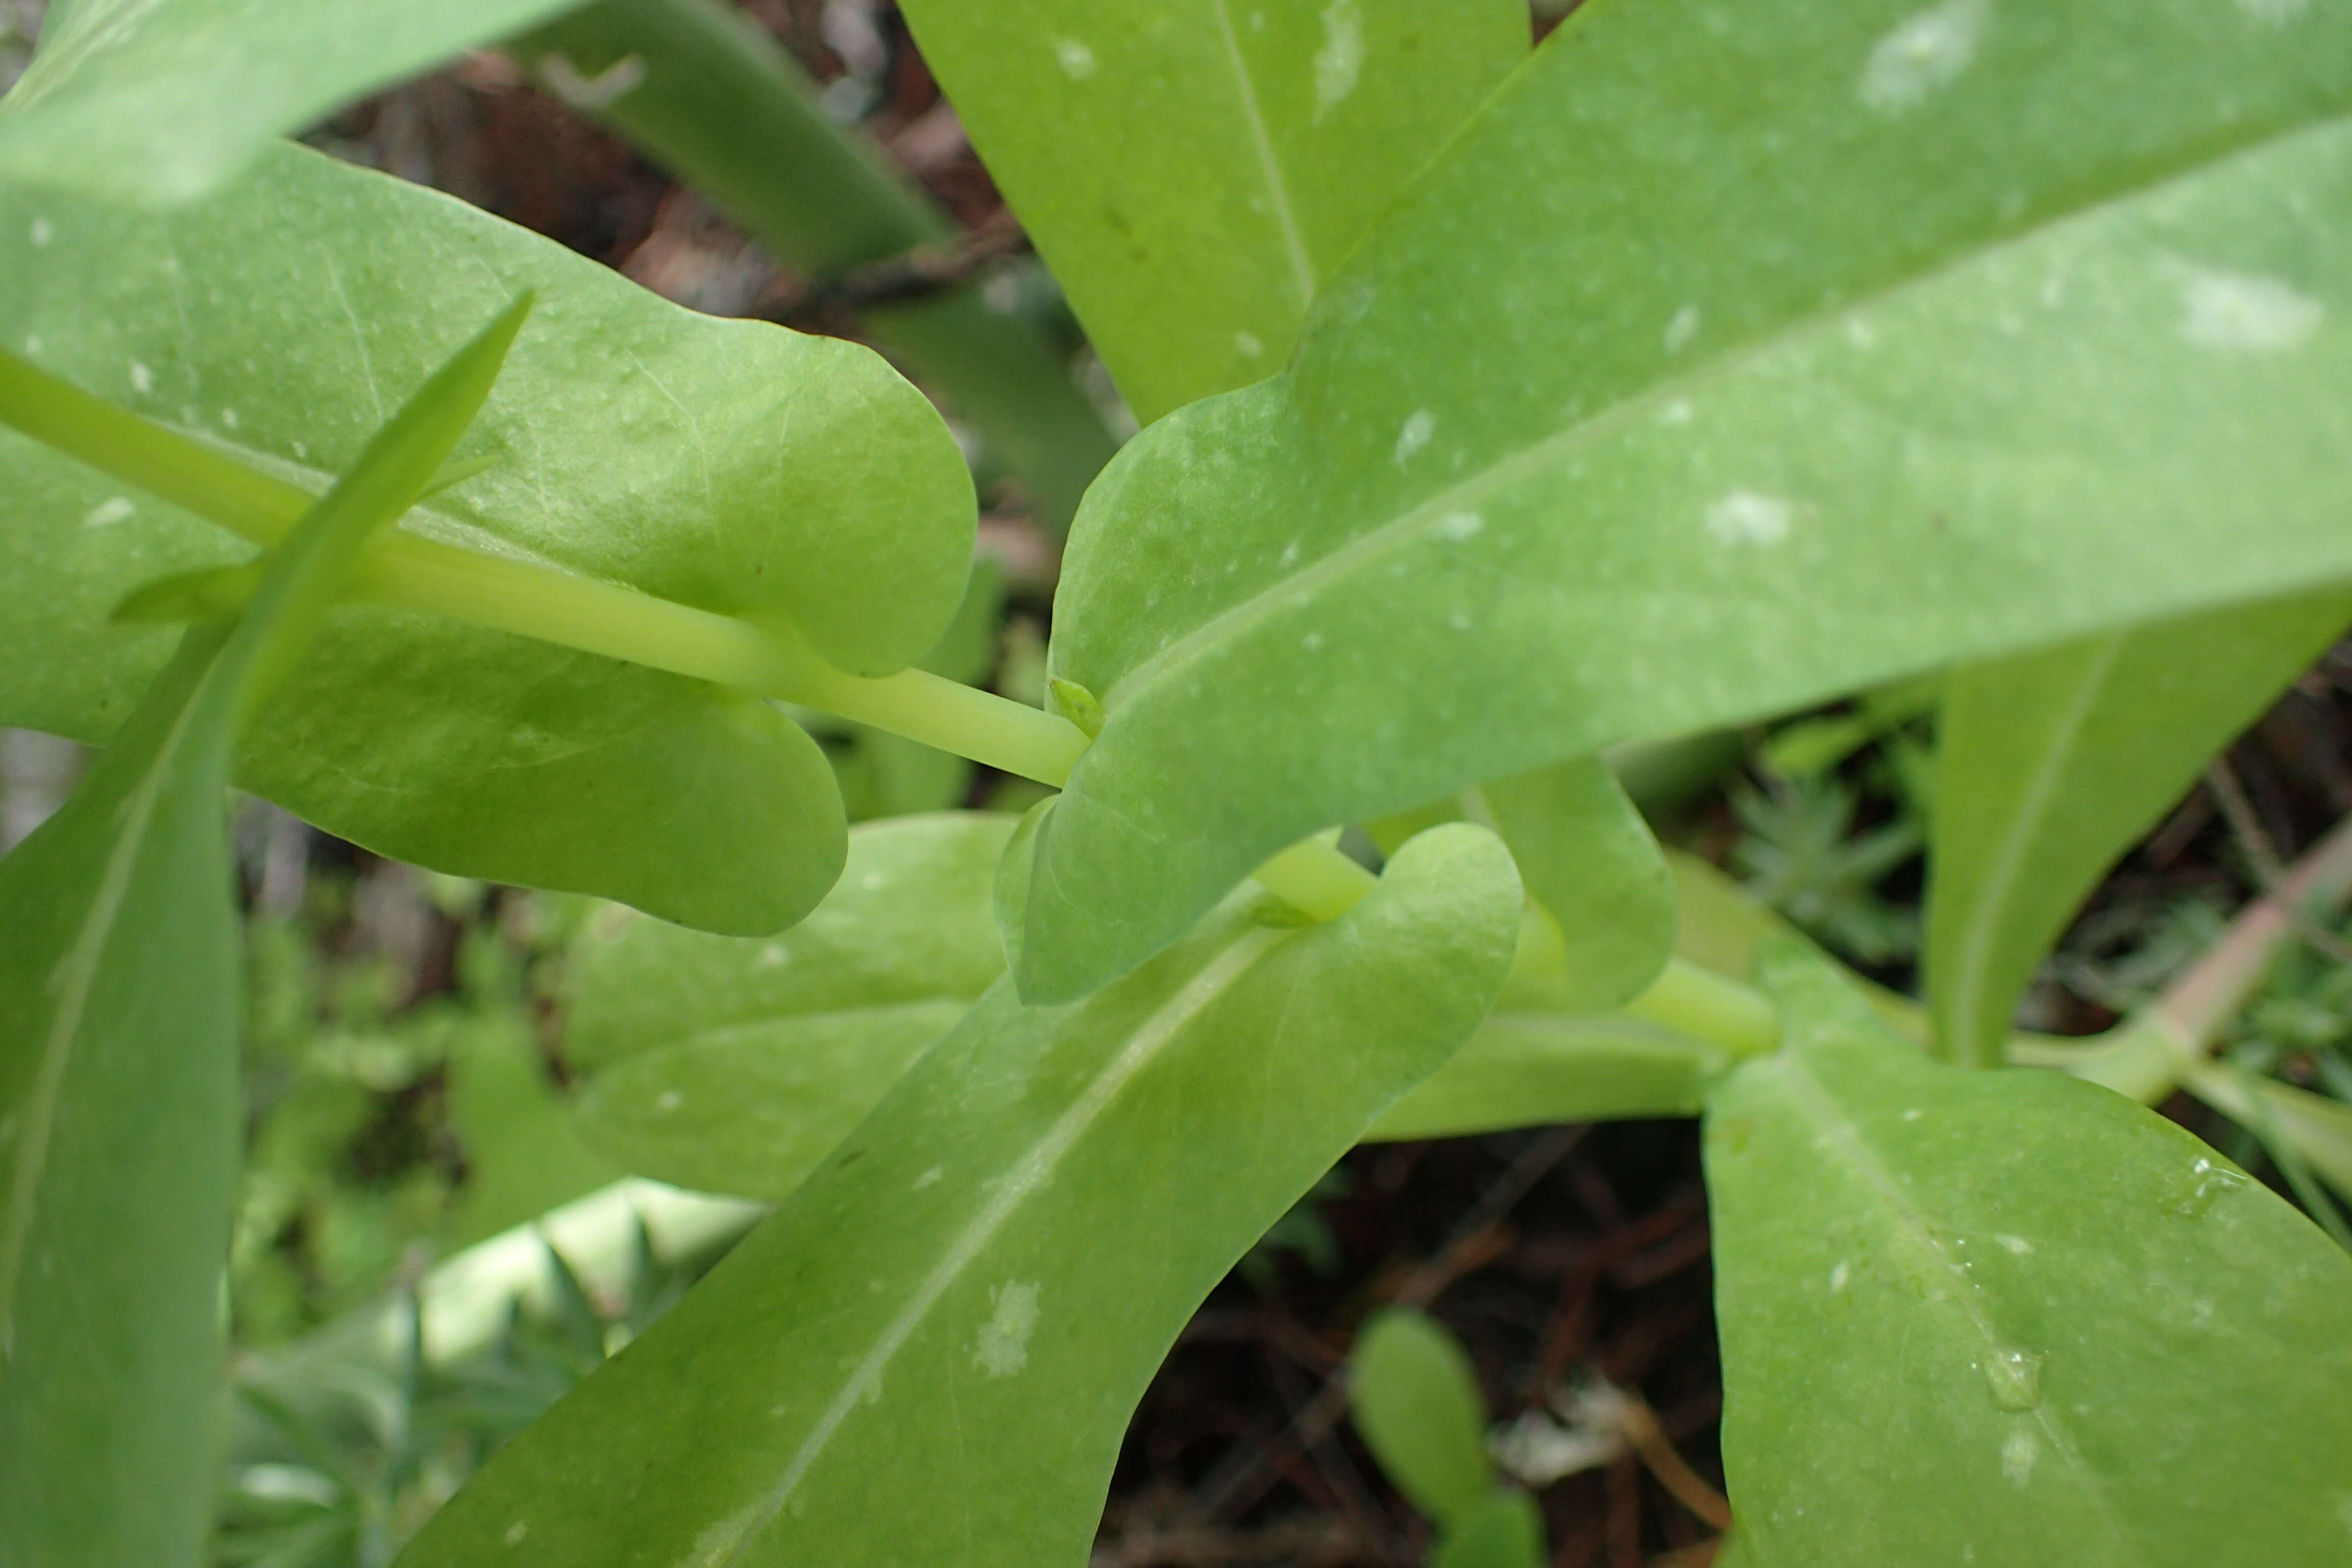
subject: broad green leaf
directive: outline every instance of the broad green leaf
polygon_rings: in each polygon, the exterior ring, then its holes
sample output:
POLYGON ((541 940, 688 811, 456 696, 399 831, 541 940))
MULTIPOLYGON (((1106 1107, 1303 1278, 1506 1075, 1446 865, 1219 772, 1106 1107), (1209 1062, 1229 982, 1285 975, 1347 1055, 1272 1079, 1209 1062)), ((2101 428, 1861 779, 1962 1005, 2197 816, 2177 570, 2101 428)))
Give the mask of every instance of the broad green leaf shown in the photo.
POLYGON ((790 1194, 841 1142, 925 1049, 944 1037, 971 1008, 967 999, 878 1005, 841 1012, 782 1016, 763 1023, 712 1029, 608 1068, 578 1095, 573 1110, 582 1140, 625 1168, 685 1187, 776 1202, 790 1194))
MULTIPOLYGON (((218 200, 156 217, 21 190, 0 195, 0 344, 82 388, 166 422, 305 489, 351 459, 394 388, 415 380, 488 305, 531 286, 545 305, 462 456, 493 461, 411 515, 413 531, 624 584, 714 611, 789 622, 837 664, 868 674, 904 666, 935 642, 961 594, 973 527, 969 479, 950 437, 926 401, 863 348, 677 310, 569 251, 440 195, 284 146, 218 200)), ((837 792, 816 746, 766 704, 698 682, 402 611, 344 609, 251 736, 237 780, 335 833, 400 858, 468 875, 601 893, 692 923, 743 933, 776 930, 816 901, 838 868, 841 826, 837 792)), ((12 502, 0 564, 12 611, 0 625, 0 721, 97 741, 111 731, 169 646, 152 628, 109 626, 106 613, 131 587, 165 573, 236 561, 241 547, 226 534, 12 434, 0 432, 0 485, 12 502)))
POLYGON ((1426 1315, 1408 1308, 1390 1308, 1374 1314, 1359 1336, 1349 1363, 1349 1395, 1354 1426, 1390 1479, 1418 1510, 1444 1526, 1466 1522, 1494 1489, 1495 1475, 1485 1447, 1486 1407, 1469 1359, 1457 1340, 1426 1315))
POLYGON ((1372 826, 1372 837, 1385 849, 1432 822, 1468 818, 1496 832, 1510 850, 1544 926, 1522 935, 1537 950, 1523 952, 1512 983, 1526 1003, 1560 1013, 1598 1013, 1627 1001, 1654 979, 1673 952, 1677 922, 1674 874, 1639 811, 1601 759, 1585 756, 1465 789, 1450 799, 1372 826))
POLYGON ((76 189, 111 200, 142 203, 179 202, 215 192, 260 155, 274 138, 298 130, 349 100, 563 10, 569 0, 405 0, 392 5, 356 0, 82 0, 68 11, 52 3, 36 58, 0 105, 0 178, 76 189))
POLYGON ((844 875, 816 911, 791 931, 765 941, 717 938, 614 910, 599 915, 574 957, 578 970, 564 1044, 573 1070, 591 1075, 706 1030, 756 1025, 782 1017, 844 1013, 870 1007, 975 1000, 992 985, 1003 969, 990 914, 991 879, 1017 819, 1000 814, 969 812, 892 818, 862 825, 849 834, 850 856, 844 875))
POLYGON ((781 1200, 853 1129, 922 1049, 945 1035, 1003 972, 991 914, 991 880, 1015 818, 971 813, 887 819, 852 829, 844 877, 807 921, 769 942, 714 937, 613 911, 575 954, 581 969, 567 1035, 568 1058, 588 1079, 574 1106, 583 1138, 631 1170, 699 1189, 781 1200))
POLYGON ((1675 882, 1655 838, 1606 763, 1597 756, 1577 759, 1469 788, 1461 796, 1469 816, 1494 828, 1509 847, 1530 895, 1563 938, 1557 964, 1548 967, 1548 1003, 1559 1012, 1600 1012, 1633 998, 1654 980, 1672 954, 1677 921, 1675 882))
POLYGON ((1477 1508, 1444 1531, 1429 1560, 1430 1568, 1543 1568, 1547 1561, 1541 1516, 1532 1499, 1517 1489, 1496 1489, 1477 1508))
POLYGON ((1584 1016, 1541 1010, 1514 1011, 1508 987, 1502 1002, 1444 1068, 1390 1107, 1366 1135, 1372 1141, 1399 1141, 1454 1136, 1545 1124, 1697 1114, 1705 1082, 1730 1062, 1727 1053, 1664 1027, 1622 1016, 1584 1016))
POLYGON ((1033 1567, 1084 1561, 1129 1412, 1160 1358, 1204 1293, 1400 1090, 1443 1061, 1480 1017, 1507 969, 1521 896, 1506 855, 1487 834, 1460 826, 1417 838, 1358 908, 1328 925, 1297 928, 1282 907, 1247 893, 1153 964, 1076 1007, 1024 1008, 1002 984, 898 1084, 835 1154, 683 1302, 499 1456, 425 1528, 401 1560, 409 1568, 457 1564, 895 1563, 1033 1567))
POLYGON ((2343 1504, 2352 1421, 2352 1261, 2290 1207, 2176 1125, 2112 1092, 2039 1070, 1969 1071, 1937 1065, 1889 1034, 1820 961, 1783 952, 1762 969, 1788 1019, 1787 1048, 1732 1071, 1710 1093, 1706 1142, 1726 1384, 1724 1459, 1746 1549, 1760 1568, 2062 1562, 2084 1568, 2338 1563, 2352 1544, 2343 1504))
POLYGON ((2352 11, 2181 0, 1851 1, 1789 8, 1648 0, 1581 8, 1455 138, 1320 294, 1289 372, 1155 425, 1097 480, 1072 538, 1055 617, 1051 671, 1097 694, 1108 720, 1043 833, 1020 984, 1035 1000, 1077 995, 1174 938, 1256 862, 1302 836, 1629 739, 1691 731, 1789 710, 1905 674, 2352 576, 2351 481, 2335 417, 2352 392, 2352 291, 2329 258, 2352 198, 2352 11))
POLYGON ((422 387, 274 555, 244 618, 194 628, 69 803, 0 863, 0 1558, 45 1565, 194 1564, 209 1515, 222 1351, 220 1288, 238 1165, 241 989, 224 811, 234 732, 267 688, 288 674, 372 533, 404 512, 468 426, 522 321, 510 310, 422 387))
POLYGON ((1515 0, 1483 0, 1436 7, 1409 0, 1330 0, 1318 5, 1241 0, 1133 0, 1114 8, 1072 0, 974 5, 954 0, 909 0, 908 20, 995 180, 1013 204, 1137 416, 1147 423, 1188 402, 1268 376, 1285 363, 1314 294, 1407 181, 1527 52, 1528 14, 1515 0))
POLYGON ((1116 439, 1071 375, 1071 350, 1055 310, 996 308, 978 278, 932 279, 925 264, 956 249, 957 223, 880 145, 840 120, 838 92, 824 92, 761 18, 732 0, 590 0, 526 37, 508 39, 504 49, 579 110, 601 121, 741 226, 788 269, 814 283, 835 281, 862 268, 903 271, 912 286, 898 298, 859 288, 858 331, 934 394, 979 437, 983 461, 1015 472, 1028 500, 1055 533, 1065 532, 1087 486, 1116 448, 1116 439))
POLYGON ((2147 625, 1954 672, 1947 688, 1938 747, 1927 961, 1927 988, 1941 1054, 1967 1063, 2000 1061, 2017 1000, 2036 965, 2108 867, 2189 790, 2210 760, 2352 622, 2352 595, 2337 591, 2147 625))

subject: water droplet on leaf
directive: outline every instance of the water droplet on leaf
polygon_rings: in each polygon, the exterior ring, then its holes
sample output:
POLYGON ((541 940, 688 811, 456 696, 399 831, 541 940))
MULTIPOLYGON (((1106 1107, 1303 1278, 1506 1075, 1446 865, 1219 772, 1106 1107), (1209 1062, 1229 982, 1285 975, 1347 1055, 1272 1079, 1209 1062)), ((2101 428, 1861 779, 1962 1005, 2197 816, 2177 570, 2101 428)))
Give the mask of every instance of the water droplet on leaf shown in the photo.
POLYGON ((2005 1347, 1995 1350, 1980 1363, 1993 1404, 2003 1411, 2019 1412, 2033 1409, 2040 1402, 2040 1380, 2044 1356, 2032 1352, 2005 1347))

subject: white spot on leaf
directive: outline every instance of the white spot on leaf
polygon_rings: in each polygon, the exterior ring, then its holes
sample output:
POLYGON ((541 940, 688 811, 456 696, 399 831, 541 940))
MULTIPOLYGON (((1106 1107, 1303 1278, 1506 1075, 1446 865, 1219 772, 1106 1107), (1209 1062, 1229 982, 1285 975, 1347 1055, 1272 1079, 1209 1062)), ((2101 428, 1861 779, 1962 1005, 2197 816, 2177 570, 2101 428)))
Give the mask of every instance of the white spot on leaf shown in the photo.
POLYGON ((54 228, 47 219, 37 216, 31 221, 29 234, 31 244, 37 247, 45 247, 50 244, 54 237, 54 228))
POLYGON ((1701 326, 1701 314, 1696 305, 1685 304, 1671 319, 1664 332, 1664 348, 1668 354, 1678 353, 1695 339, 1701 326))
POLYGON ((1795 509, 1786 500, 1751 491, 1737 489, 1708 507, 1705 524, 1709 534, 1724 543, 1774 545, 1788 537, 1795 509))
POLYGON ((1332 0, 1322 13, 1325 41, 1314 58, 1318 121, 1355 90, 1365 55, 1360 12, 1355 0, 1332 0))
POLYGON ((1957 80, 1974 61, 1982 31, 1992 11, 1991 0, 1943 0, 1908 19, 1879 41, 1868 58, 1857 89, 1861 101, 1871 110, 1892 118, 1915 110, 1935 92, 1957 80))
POLYGON ((781 943, 768 942, 760 949, 756 961, 756 967, 766 968, 781 966, 787 963, 789 958, 788 950, 781 943))
POLYGON ((90 510, 83 521, 85 527, 95 528, 105 527, 125 521, 133 515, 135 509, 131 501, 122 497, 114 497, 101 502, 90 510))
POLYGON ((913 1190, 920 1191, 937 1184, 944 1177, 943 1166, 935 1165, 927 1169, 919 1174, 913 1184, 913 1190))
POLYGON ((1851 1277, 1850 1264, 1841 1261, 1834 1266, 1829 1277, 1829 1288, 1832 1293, 1840 1293, 1847 1287, 1851 1277))
POLYGON ((2274 26, 2283 26, 2300 18, 2308 11, 2308 0, 2235 0, 2239 9, 2257 21, 2274 26))
POLYGON ((1244 331, 1234 332, 1234 341, 1235 350, 1245 358, 1254 360, 1262 358, 1265 351, 1264 343, 1252 333, 1244 331))
POLYGON ((517 1546, 525 1540, 529 1532, 528 1521, 517 1520, 509 1526, 502 1534, 503 1543, 509 1547, 517 1546))
POLYGON ((1458 511, 1444 515, 1432 531, 1438 539, 1457 542, 1466 540, 1475 536, 1482 531, 1485 525, 1483 517, 1474 511, 1458 511))
POLYGON ((1429 410, 1419 410, 1411 415, 1402 426, 1393 451, 1393 461, 1402 467, 1428 445, 1433 435, 1436 416, 1429 410))
POLYGON ((1994 1237, 1998 1244, 2013 1255, 2021 1257, 2033 1255, 2035 1249, 2032 1244, 2024 1238, 2010 1235, 2000 1235, 1994 1237))
POLYGON ((2298 347, 2317 330, 2325 312, 2321 304, 2276 279, 2260 276, 2192 268, 2184 272, 2182 334, 2190 342, 2208 347, 2252 352, 2281 352, 2298 347))
POLYGON ((1062 72, 1073 81, 1083 81, 1096 73, 1097 60, 1091 48, 1082 41, 1072 39, 1061 39, 1055 45, 1056 58, 1062 72))
POLYGON ((2020 1424, 2012 1429, 2003 1443, 2001 1453, 2001 1465, 2004 1477, 2014 1485, 2022 1488, 2027 1484, 2039 1457, 2039 1443, 2032 1429, 2020 1424))
POLYGON ((233 430, 239 426, 239 417, 233 408, 224 407, 221 413, 221 422, 226 428, 233 430))
POLYGON ((1009 1282, 992 1290, 993 1316, 979 1331, 974 1352, 974 1363, 992 1377, 1010 1376, 1021 1371, 1027 1363, 1026 1346, 1038 1321, 1040 1285, 1035 1282, 1009 1282))
POLYGON ((129 374, 133 392, 143 395, 152 392, 153 384, 153 375, 151 368, 135 360, 129 361, 129 374))
POLYGON ((670 1112, 678 1109, 683 1103, 684 1098, 681 1091, 671 1089, 663 1092, 656 1098, 655 1108, 657 1112, 670 1112))
POLYGON ((1693 416, 1693 408, 1688 401, 1682 399, 1674 399, 1665 404, 1661 409, 1659 416, 1661 423, 1671 426, 1678 426, 1689 423, 1693 416))

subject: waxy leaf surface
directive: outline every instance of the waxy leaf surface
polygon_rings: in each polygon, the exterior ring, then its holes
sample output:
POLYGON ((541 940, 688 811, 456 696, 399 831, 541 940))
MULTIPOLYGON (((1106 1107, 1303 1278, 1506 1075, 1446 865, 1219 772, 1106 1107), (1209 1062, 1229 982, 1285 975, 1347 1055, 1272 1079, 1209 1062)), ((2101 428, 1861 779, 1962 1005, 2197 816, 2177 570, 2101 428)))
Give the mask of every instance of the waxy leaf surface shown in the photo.
POLYGON ((298 130, 344 102, 564 10, 569 0, 404 0, 394 5, 362 0, 81 0, 69 7, 52 4, 35 61, 0 104, 0 175, 134 203, 178 202, 217 190, 262 153, 272 139, 298 130))
POLYGON ((1095 487, 1072 538, 1055 618, 1052 672, 1097 694, 1108 721, 1039 837, 1020 984, 1036 1001, 1078 995, 1177 936, 1254 864, 1304 835, 1620 742, 1752 719, 1948 661, 1979 659, 2129 622, 2287 593, 2352 575, 2351 481, 2338 417, 2351 394, 2352 10, 2178 0, 2054 0, 2039 5, 1861 0, 1790 9, 1650 0, 1584 7, 1466 125, 1320 293, 1292 368, 1278 380, 1194 405, 1132 442, 1095 487))
POLYGON ((499 1456, 419 1534, 404 1564, 799 1563, 1082 1563, 1133 1403, 1199 1300, 1397 1093, 1444 1060, 1483 1015, 1508 965, 1521 896, 1507 856, 1488 834, 1454 826, 1416 839, 1362 904, 1329 925, 1300 928, 1280 905, 1247 893, 1151 965, 1073 1008, 1025 1008, 1001 984, 961 1026, 924 1056, 834 1156, 686 1300, 499 1456))
POLYGON ((221 1281, 237 1180, 241 1124, 237 1068, 244 1008, 224 810, 234 734, 267 686, 282 678, 322 618, 370 534, 394 521, 428 482, 478 409, 521 318, 511 310, 420 390, 274 556, 243 619, 194 628, 70 801, 0 863, 0 1559, 59 1568, 183 1567, 198 1562, 211 1510, 222 1351, 221 1281))
POLYGON ((2338 591, 2158 622, 1953 672, 1947 688, 1939 731, 1927 960, 1927 986, 1940 1049, 1949 1058, 1979 1063, 2000 1060, 2016 1003, 2034 968, 2108 867, 2189 790, 2207 763, 2352 622, 2352 596, 2338 591))
POLYGON ((1137 416, 1147 423, 1191 401, 1266 377, 1284 364, 1316 291, 1414 173, 1528 51, 1528 15, 1516 0, 1475 0, 1435 7, 1412 0, 1331 0, 1320 5, 1243 0, 1138 0, 1110 7, 1077 0, 1027 0, 978 6, 953 0, 910 0, 904 10, 993 178, 1013 201, 1137 416))
MULTIPOLYGON (((835 663, 863 674, 903 668, 936 641, 962 593, 973 522, 969 479, 951 438, 928 403, 866 349, 678 310, 561 247, 434 193, 282 146, 221 198, 158 217, 20 190, 0 194, 0 342, 65 379, 308 487, 352 458, 394 389, 415 382, 485 310, 530 286, 544 301, 505 379, 458 456, 492 464, 410 515, 416 532, 622 584, 715 612, 792 626, 835 663)), ((456 873, 605 894, 686 922, 744 933, 776 930, 814 904, 838 868, 843 828, 837 791, 817 747, 767 704, 698 682, 407 612, 355 607, 341 613, 247 740, 237 782, 368 847, 456 873)), ((0 431, 0 487, 11 502, 0 567, 12 608, 0 626, 0 721, 103 741, 168 650, 154 630, 109 626, 106 614, 128 589, 163 572, 236 561, 245 551, 233 537, 12 433, 0 431)))
POLYGON ((945 1035, 1003 973, 991 912, 992 876, 1016 819, 1005 815, 962 813, 887 819, 852 829, 844 876, 821 905, 793 930, 768 941, 716 937, 614 911, 585 938, 566 1040, 573 1066, 588 1079, 574 1106, 583 1139, 632 1171, 694 1188, 781 1200, 880 1101, 919 1051, 945 1035))
POLYGON ((1745 1547, 1759 1568, 2061 1562, 2090 1568, 2185 1568, 2341 1562, 2352 1542, 2343 1510, 2352 1433, 2352 1261, 2298 1213, 2175 1124, 2110 1091, 2031 1068, 1976 1072, 1932 1063, 1884 1028, 1821 961, 1783 950, 1762 966, 1787 1023, 1782 1052, 1741 1065, 1710 1092, 1706 1144, 1725 1371, 1726 1471, 1745 1547))

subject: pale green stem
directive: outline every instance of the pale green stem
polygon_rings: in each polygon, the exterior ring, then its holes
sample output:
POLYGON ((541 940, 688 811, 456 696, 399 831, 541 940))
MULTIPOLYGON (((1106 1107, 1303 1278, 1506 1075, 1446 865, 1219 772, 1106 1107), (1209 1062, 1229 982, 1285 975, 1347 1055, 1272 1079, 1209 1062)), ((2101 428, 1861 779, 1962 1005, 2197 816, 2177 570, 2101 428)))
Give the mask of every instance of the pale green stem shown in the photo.
POLYGON ((1675 955, 1649 988, 1622 1007, 1624 1014, 1721 1047, 1738 1057, 1768 1054, 1778 1048, 1780 1035, 1778 1011, 1769 999, 1756 990, 1675 955))
MULTIPOLYGON (((915 668, 876 679, 851 676, 830 666, 789 628, 759 626, 521 560, 469 550, 401 531, 376 542, 354 580, 353 596, 383 605, 433 614, 743 689, 872 725, 1057 787, 1065 783, 1087 737, 1064 719, 915 668)), ((155 422, 106 403, 0 350, 0 420, 59 451, 265 546, 274 545, 317 499, 311 493, 155 422)))

